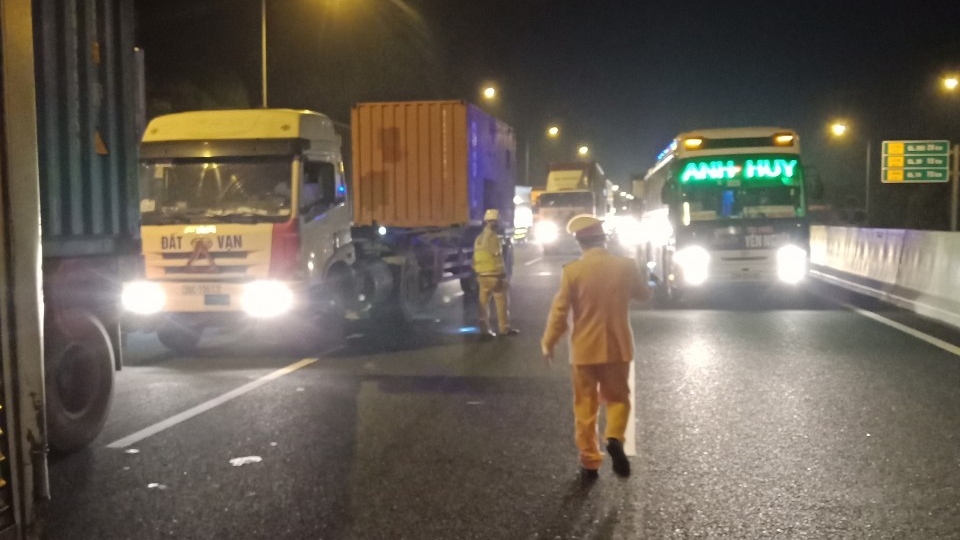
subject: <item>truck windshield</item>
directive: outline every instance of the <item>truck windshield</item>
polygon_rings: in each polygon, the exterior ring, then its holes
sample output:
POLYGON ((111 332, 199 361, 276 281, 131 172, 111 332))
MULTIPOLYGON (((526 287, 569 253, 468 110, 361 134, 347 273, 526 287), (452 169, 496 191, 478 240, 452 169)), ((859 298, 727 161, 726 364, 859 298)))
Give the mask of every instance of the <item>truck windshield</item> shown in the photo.
POLYGON ((180 159, 142 162, 140 167, 141 211, 144 224, 192 223, 206 221, 285 221, 291 214, 292 159, 288 157, 231 158, 180 159))
POLYGON ((585 191, 571 191, 569 192, 563 192, 545 193, 541 194, 538 200, 538 204, 540 208, 592 207, 594 203, 592 193, 585 191))
POLYGON ((761 186, 737 187, 710 185, 697 185, 683 187, 684 221, 704 221, 737 218, 779 218, 800 217, 804 215, 801 190, 798 186, 761 186))

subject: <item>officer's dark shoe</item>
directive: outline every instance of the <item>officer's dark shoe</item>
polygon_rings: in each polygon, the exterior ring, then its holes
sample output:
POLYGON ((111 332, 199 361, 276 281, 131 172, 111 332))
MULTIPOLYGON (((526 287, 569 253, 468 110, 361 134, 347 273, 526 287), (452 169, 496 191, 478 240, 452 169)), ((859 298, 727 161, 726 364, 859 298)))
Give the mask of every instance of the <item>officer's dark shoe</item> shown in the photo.
POLYGON ((504 332, 501 332, 501 333, 497 335, 501 337, 506 336, 514 336, 519 334, 519 330, 515 329, 516 328, 512 328, 504 332))
POLYGON ((630 476, 631 470, 629 461, 623 449, 622 443, 617 439, 608 437, 606 450, 611 457, 613 462, 613 470, 618 476, 625 477, 630 476))
POLYGON ((480 332, 480 339, 483 341, 488 341, 494 339, 497 335, 491 331, 487 331, 485 332, 480 332))
POLYGON ((581 466, 578 473, 578 479, 581 484, 589 484, 595 481, 599 478, 599 472, 595 469, 587 469, 581 466))

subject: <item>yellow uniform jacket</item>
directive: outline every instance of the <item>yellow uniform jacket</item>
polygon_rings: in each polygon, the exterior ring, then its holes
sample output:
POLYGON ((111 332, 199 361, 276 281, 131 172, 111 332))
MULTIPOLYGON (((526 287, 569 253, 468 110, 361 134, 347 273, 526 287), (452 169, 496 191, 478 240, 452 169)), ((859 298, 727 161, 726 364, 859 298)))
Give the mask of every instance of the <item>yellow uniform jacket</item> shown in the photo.
POLYGON ((568 318, 572 313, 571 362, 576 365, 627 362, 633 360, 633 336, 629 320, 629 304, 631 299, 642 301, 648 300, 652 292, 631 259, 612 255, 604 248, 594 248, 586 251, 580 259, 564 266, 559 290, 553 301, 542 344, 547 350, 551 350, 568 329, 568 318))
POLYGON ((505 265, 502 250, 502 246, 500 238, 496 232, 487 225, 476 239, 474 246, 473 263, 474 270, 477 275, 505 275, 505 265))

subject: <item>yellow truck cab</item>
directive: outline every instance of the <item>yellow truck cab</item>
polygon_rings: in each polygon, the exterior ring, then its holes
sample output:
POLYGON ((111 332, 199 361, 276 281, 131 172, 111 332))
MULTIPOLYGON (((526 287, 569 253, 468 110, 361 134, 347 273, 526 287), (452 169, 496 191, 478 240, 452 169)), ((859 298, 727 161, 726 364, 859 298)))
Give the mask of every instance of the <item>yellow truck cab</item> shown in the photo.
MULTIPOLYGON (((183 353, 195 348, 205 327, 268 319, 298 322, 334 326, 342 320, 343 296, 356 255, 351 240, 351 215, 339 139, 330 118, 315 112, 279 109, 186 112, 158 117, 149 123, 141 144, 140 178, 144 280, 125 285, 123 300, 127 310, 148 318, 164 346, 183 353)), ((303 327, 302 332, 319 332, 323 328, 303 327)))

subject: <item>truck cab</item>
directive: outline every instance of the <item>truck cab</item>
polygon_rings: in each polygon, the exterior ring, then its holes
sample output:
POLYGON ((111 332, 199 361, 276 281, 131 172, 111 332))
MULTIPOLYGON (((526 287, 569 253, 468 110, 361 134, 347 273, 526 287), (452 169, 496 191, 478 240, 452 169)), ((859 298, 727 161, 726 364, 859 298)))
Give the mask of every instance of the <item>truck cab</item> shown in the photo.
POLYGON ((144 280, 126 285, 124 292, 125 308, 146 318, 166 347, 182 352, 195 348, 205 327, 275 319, 306 320, 319 313, 334 315, 343 308, 341 280, 347 280, 356 255, 351 240, 351 216, 339 138, 329 117, 314 112, 276 109, 187 112, 158 117, 147 126, 141 147, 140 176, 144 280))

